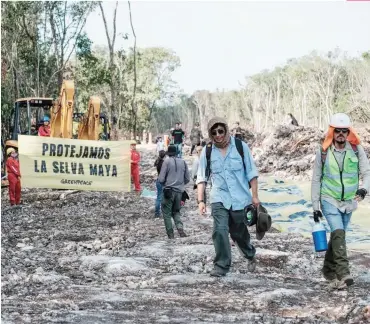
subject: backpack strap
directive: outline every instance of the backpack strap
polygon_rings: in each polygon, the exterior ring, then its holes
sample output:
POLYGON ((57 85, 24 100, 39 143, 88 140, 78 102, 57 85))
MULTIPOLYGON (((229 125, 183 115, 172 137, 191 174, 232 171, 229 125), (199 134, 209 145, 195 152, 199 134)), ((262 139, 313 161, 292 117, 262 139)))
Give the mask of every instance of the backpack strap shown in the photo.
POLYGON ((327 155, 327 150, 323 150, 322 146, 320 149, 321 153, 321 158, 322 166, 322 170, 324 167, 327 155))
MULTIPOLYGON (((357 158, 359 158, 359 153, 357 145, 355 144, 350 143, 351 146, 357 158)), ((358 161, 358 177, 360 177, 360 164, 358 161)))
POLYGON ((212 149, 212 144, 210 141, 206 146, 206 159, 207 163, 205 173, 205 175, 208 182, 211 172, 211 163, 210 161, 212 149))
MULTIPOLYGON (((206 160, 207 162, 205 174, 208 182, 211 172, 211 160, 212 144, 211 142, 206 145, 206 160)), ((244 154, 243 145, 241 140, 237 138, 235 138, 235 144, 238 152, 242 159, 244 171, 246 171, 246 167, 244 159, 244 154)))
MULTIPOLYGON (((243 141, 241 139, 237 138, 235 138, 235 141, 236 147, 242 159, 244 170, 246 173, 246 167, 245 163, 244 156, 243 141)), ((248 182, 249 188, 251 188, 251 185, 249 181, 248 182)))
POLYGON ((350 143, 351 146, 353 151, 354 151, 355 154, 358 159, 359 153, 358 148, 356 144, 354 144, 350 143))
POLYGON ((246 171, 246 167, 244 159, 244 153, 242 141, 238 138, 235 138, 235 141, 236 147, 240 156, 241 156, 243 164, 244 170, 245 171, 246 171))

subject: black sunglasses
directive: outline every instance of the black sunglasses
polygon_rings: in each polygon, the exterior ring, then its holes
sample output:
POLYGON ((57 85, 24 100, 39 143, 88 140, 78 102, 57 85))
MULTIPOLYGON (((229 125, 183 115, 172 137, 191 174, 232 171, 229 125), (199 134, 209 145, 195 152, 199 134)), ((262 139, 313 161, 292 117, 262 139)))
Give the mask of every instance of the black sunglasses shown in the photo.
POLYGON ((211 132, 212 136, 216 136, 217 134, 222 135, 226 132, 225 131, 224 129, 216 129, 211 132))
POLYGON ((336 133, 348 133, 349 131, 349 129, 345 128, 340 128, 342 129, 335 128, 334 131, 336 133))

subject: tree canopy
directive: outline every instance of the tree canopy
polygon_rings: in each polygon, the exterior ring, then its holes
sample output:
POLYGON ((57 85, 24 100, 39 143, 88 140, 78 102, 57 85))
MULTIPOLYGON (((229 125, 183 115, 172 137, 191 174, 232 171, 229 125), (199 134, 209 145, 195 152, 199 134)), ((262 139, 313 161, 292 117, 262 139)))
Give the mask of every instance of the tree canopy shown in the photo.
POLYGON ((2 61, 1 108, 4 125, 12 109, 15 100, 20 97, 41 96, 56 97, 63 79, 74 79, 76 88, 75 99, 76 111, 85 112, 90 95, 99 95, 102 100, 102 109, 114 123, 117 130, 126 136, 131 136, 144 130, 160 133, 167 131, 177 121, 182 121, 184 129, 189 130, 196 121, 200 121, 204 132, 208 119, 216 115, 225 117, 231 123, 236 121, 257 131, 263 131, 282 121, 287 113, 292 113, 301 125, 324 127, 333 112, 348 112, 354 120, 365 122, 370 120, 370 51, 357 58, 349 58, 338 48, 324 55, 314 52, 303 57, 290 59, 284 65, 246 77, 243 87, 231 91, 219 90, 215 92, 200 89, 189 95, 183 93, 174 78, 174 72, 181 66, 180 59, 172 49, 159 47, 141 48, 136 47, 135 20, 130 5, 127 17, 131 23, 131 30, 117 34, 116 18, 119 7, 117 1, 112 21, 106 21, 103 7, 100 2, 59 1, 53 2, 49 1, 39 2, 34 1, 18 2, 5 1, 1 3, 2 25, 2 61), (100 10, 107 37, 107 44, 97 46, 84 31, 87 16, 95 10, 100 10), (123 37, 132 47, 117 48, 116 37, 123 37))

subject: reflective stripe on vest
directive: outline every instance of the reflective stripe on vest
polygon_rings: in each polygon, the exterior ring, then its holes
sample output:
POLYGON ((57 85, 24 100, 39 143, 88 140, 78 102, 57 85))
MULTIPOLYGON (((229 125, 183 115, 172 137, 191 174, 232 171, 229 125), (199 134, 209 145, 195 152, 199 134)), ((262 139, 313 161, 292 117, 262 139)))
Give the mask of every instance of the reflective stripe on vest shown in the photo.
POLYGON ((321 195, 326 195, 338 200, 350 200, 354 198, 359 185, 359 168, 358 170, 359 162, 358 158, 352 149, 346 150, 343 162, 343 172, 341 173, 335 157, 331 149, 329 149, 328 152, 323 170, 321 190, 321 195))

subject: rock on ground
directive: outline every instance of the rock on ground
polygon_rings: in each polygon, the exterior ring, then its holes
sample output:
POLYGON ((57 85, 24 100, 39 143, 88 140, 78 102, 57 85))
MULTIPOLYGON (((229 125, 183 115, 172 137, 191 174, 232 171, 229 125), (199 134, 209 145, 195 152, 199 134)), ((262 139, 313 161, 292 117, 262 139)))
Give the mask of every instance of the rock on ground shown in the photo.
MULTIPOLYGON (((214 254, 211 236, 212 232, 212 218, 198 216, 190 183, 189 192, 193 199, 182 210, 182 218, 189 237, 167 240, 162 219, 154 219, 152 210, 153 200, 139 197, 134 193, 75 192, 62 196, 50 190, 24 190, 23 194, 26 205, 20 209, 8 208, 7 191, 3 192, 1 281, 2 289, 2 323, 253 323, 365 323, 368 318, 369 292, 369 263, 363 255, 351 255, 352 270, 357 284, 346 291, 329 292, 320 274, 320 270, 323 260, 313 254, 311 241, 297 234, 282 234, 272 229, 262 241, 256 241, 253 228, 251 235, 258 252, 256 273, 247 272, 247 264, 234 245, 232 249, 233 259, 231 271, 225 278, 213 278, 209 276, 214 254)), ((143 153, 143 182, 153 190, 156 173, 152 167, 154 156, 150 153, 143 153)))

